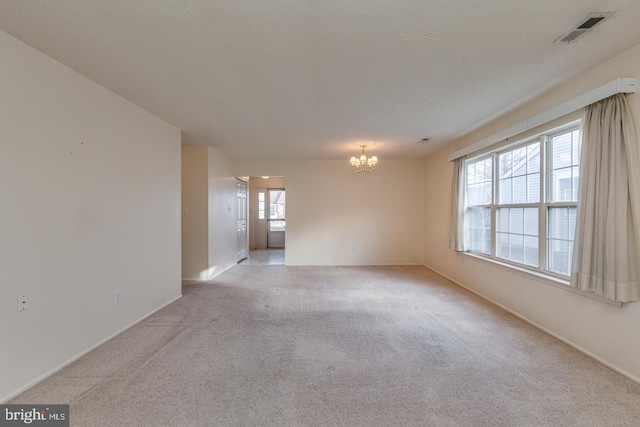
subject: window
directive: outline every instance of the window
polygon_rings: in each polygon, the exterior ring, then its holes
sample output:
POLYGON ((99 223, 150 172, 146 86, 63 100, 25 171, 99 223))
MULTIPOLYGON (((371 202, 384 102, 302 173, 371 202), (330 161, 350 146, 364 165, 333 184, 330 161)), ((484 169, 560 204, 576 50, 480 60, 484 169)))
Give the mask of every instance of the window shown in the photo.
POLYGON ((497 176, 498 193, 497 210, 496 257, 533 267, 537 267, 539 263, 539 207, 541 188, 540 141, 535 142, 496 154, 499 169, 497 176))
POLYGON ((493 165, 491 158, 485 158, 467 164, 467 188, 468 206, 467 213, 469 236, 469 246, 470 250, 487 254, 491 254, 491 208, 493 189, 492 187, 493 165))
POLYGON ((258 219, 265 219, 265 192, 261 190, 258 194, 258 219))
POLYGON ((549 159, 550 179, 549 199, 547 206, 548 223, 547 252, 548 256, 547 263, 548 270, 563 275, 569 275, 570 271, 576 221, 579 173, 579 157, 580 145, 579 130, 573 130, 551 136, 550 141, 549 159))
POLYGON ((543 134, 533 139, 526 140, 466 161, 466 187, 467 199, 466 210, 467 246, 470 251, 486 256, 554 275, 569 276, 570 272, 576 219, 580 140, 578 124, 574 124, 556 132, 543 134))

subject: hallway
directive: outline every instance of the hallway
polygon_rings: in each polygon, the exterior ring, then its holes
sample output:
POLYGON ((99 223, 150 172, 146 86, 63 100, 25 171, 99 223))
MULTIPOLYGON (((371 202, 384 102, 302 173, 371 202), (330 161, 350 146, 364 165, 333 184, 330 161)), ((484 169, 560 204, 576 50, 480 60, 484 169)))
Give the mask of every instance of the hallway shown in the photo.
POLYGON ((247 259, 241 261, 238 265, 284 265, 285 259, 285 249, 267 249, 265 250, 251 250, 247 259))

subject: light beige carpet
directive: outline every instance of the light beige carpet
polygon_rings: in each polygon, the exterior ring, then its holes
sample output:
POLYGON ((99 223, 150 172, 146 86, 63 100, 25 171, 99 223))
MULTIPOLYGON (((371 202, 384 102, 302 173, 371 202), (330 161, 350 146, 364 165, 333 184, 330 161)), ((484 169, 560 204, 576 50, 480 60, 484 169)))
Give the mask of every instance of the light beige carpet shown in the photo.
POLYGON ((71 426, 582 426, 640 426, 640 386, 451 283, 426 268, 237 266, 207 284, 184 285, 184 297, 20 396, 10 403, 70 403, 71 426))

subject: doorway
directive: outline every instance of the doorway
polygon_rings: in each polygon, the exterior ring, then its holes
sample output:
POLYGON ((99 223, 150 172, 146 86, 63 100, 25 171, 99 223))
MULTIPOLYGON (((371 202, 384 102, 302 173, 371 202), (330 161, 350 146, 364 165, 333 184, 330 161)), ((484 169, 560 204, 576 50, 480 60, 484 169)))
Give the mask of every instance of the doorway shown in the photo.
POLYGON ((249 186, 248 197, 249 211, 248 224, 249 244, 248 259, 241 263, 245 264, 284 265, 286 240, 286 177, 252 176, 248 178, 249 186))
POLYGON ((267 248, 272 249, 276 248, 281 249, 285 247, 286 218, 285 214, 286 210, 286 192, 284 188, 268 188, 266 194, 268 210, 267 219, 267 248))
POLYGON ((240 261, 248 257, 248 252, 247 216, 247 192, 248 194, 247 182, 237 179, 237 216, 236 221, 237 227, 237 250, 236 261, 240 261))

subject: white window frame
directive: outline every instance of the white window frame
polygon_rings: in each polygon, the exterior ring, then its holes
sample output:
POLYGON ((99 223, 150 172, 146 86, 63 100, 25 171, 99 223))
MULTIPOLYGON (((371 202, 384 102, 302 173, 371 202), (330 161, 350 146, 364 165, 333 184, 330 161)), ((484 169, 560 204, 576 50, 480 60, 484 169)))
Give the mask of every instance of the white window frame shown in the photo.
POLYGON ((559 207, 577 207, 577 201, 552 202, 550 197, 552 188, 551 150, 549 148, 550 140, 555 136, 570 132, 580 129, 581 120, 575 120, 560 126, 546 130, 530 137, 524 138, 512 143, 502 144, 465 160, 465 175, 467 171, 467 165, 492 157, 492 192, 490 205, 472 205, 472 207, 491 207, 491 235, 490 254, 472 250, 467 251, 472 255, 490 260, 520 270, 530 271, 535 274, 568 283, 569 276, 549 270, 548 249, 549 241, 548 218, 550 208, 559 207), (540 195, 538 203, 516 203, 500 204, 499 195, 499 155, 536 142, 540 143, 540 195), (538 265, 534 267, 526 264, 503 258, 497 256, 498 214, 498 208, 530 208, 534 206, 538 208, 538 265))

